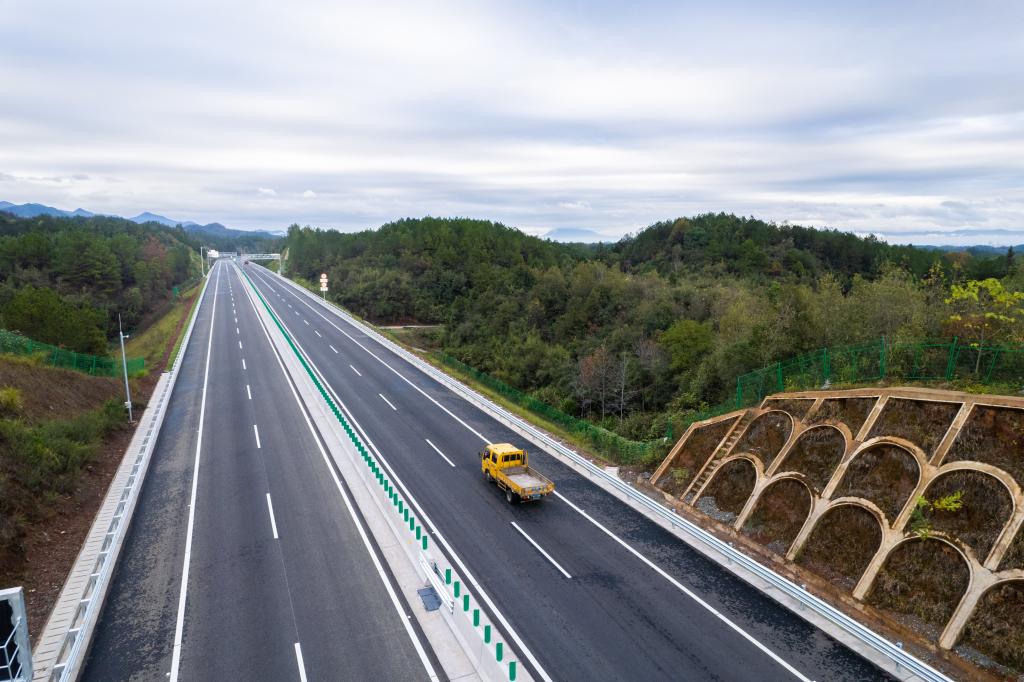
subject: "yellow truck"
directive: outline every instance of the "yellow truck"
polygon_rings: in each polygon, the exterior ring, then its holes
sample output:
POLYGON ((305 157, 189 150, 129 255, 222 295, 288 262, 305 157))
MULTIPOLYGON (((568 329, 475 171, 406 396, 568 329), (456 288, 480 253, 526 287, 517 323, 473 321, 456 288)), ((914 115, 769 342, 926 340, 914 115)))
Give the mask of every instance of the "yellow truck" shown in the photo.
POLYGON ((527 452, 508 443, 490 444, 480 452, 482 471, 486 480, 497 484, 498 488, 505 491, 506 500, 511 504, 518 501, 538 500, 555 490, 553 482, 529 466, 527 452))

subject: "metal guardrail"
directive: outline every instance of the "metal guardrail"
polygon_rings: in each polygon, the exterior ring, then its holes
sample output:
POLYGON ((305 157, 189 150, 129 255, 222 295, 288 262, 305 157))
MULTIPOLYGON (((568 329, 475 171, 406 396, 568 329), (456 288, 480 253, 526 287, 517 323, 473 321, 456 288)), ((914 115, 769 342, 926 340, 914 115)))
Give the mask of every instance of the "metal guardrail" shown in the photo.
POLYGON ((27 619, 23 591, 21 587, 0 590, 0 620, 0 647, 0 682, 27 682, 32 677, 32 666, 27 619))
POLYGON ((181 349, 170 370, 162 376, 155 389, 156 402, 151 399, 94 522, 82 550, 79 554, 34 653, 35 679, 59 682, 77 679, 84 662, 84 655, 88 650, 132 516, 183 358, 208 286, 208 279, 196 304, 196 309, 183 338, 181 349), (62 603, 74 606, 65 616, 57 613, 62 603), (119 495, 115 485, 123 478, 119 495))
POLYGON ((768 568, 624 482, 545 434, 531 424, 501 408, 484 396, 447 375, 368 326, 337 305, 318 297, 299 285, 278 275, 281 280, 306 294, 311 299, 337 312, 345 319, 423 372, 500 420, 526 433, 539 444, 564 456, 605 486, 616 490, 653 514, 689 535, 705 548, 706 553, 718 553, 747 571, 892 661, 898 669, 904 669, 922 679, 937 682, 950 682, 950 678, 907 652, 899 645, 888 640, 798 585, 768 568))

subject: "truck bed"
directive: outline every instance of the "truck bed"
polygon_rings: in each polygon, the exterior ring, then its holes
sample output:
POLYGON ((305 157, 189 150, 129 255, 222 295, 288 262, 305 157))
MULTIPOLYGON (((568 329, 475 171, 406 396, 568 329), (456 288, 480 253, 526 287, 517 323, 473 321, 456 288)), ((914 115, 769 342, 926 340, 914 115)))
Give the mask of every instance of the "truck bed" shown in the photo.
POLYGON ((506 478, 516 486, 523 489, 527 489, 547 486, 550 482, 549 480, 528 467, 511 467, 502 471, 506 478))

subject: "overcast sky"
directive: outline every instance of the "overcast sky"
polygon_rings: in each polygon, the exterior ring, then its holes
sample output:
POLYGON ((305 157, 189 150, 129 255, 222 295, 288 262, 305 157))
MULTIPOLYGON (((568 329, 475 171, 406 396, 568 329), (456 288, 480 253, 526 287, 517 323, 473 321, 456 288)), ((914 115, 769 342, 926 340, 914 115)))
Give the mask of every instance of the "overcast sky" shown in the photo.
POLYGON ((659 220, 709 211, 729 211, 775 221, 826 226, 918 243, 1024 243, 1024 2, 664 2, 297 2, 0 0, 0 199, 131 215, 143 211, 235 227, 280 229, 294 222, 354 231, 406 216, 455 215, 494 219, 538 235, 553 229, 588 228, 611 239, 659 220))

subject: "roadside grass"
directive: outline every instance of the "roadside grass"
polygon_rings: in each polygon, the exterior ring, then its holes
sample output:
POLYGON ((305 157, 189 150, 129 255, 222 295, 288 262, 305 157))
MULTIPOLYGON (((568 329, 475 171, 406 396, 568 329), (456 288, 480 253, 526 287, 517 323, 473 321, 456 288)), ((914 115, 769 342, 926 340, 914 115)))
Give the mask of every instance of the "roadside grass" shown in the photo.
POLYGON ((163 316, 140 333, 126 341, 126 352, 129 357, 144 356, 147 369, 159 368, 173 336, 178 332, 167 365, 173 363, 179 349, 185 329, 194 311, 202 281, 180 295, 163 316), (181 326, 181 320, 186 311, 186 305, 190 306, 189 316, 181 326))

